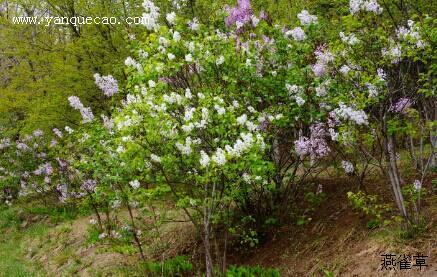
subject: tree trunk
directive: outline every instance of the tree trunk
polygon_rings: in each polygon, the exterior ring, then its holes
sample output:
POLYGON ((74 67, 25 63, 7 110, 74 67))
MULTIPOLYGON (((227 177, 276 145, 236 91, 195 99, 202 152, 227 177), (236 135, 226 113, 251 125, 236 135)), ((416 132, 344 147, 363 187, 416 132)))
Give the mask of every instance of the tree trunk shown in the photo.
POLYGON ((408 221, 408 214, 404 202, 401 190, 401 180, 397 166, 396 161, 396 152, 395 148, 393 135, 391 135, 386 132, 385 135, 385 148, 386 157, 388 164, 388 173, 395 198, 395 201, 397 205, 401 215, 408 221))
POLYGON ((213 275, 213 266, 211 254, 210 240, 209 227, 209 217, 207 213, 208 208, 205 208, 204 219, 203 241, 205 250, 205 256, 206 276, 208 277, 212 277, 213 275))

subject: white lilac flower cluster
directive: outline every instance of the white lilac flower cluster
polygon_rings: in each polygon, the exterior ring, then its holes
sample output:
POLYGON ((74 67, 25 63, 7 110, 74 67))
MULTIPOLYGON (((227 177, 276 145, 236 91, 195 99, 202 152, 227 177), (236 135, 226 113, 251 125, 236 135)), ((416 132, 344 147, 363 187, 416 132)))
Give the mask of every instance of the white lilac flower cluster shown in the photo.
POLYGON ((329 87, 330 83, 330 81, 331 80, 327 79, 319 85, 320 86, 315 87, 316 95, 319 97, 323 97, 327 95, 327 91, 329 87))
POLYGON ((137 180, 133 180, 129 182, 129 184, 133 189, 137 189, 140 188, 140 182, 137 180))
POLYGON ((356 110, 351 107, 345 105, 344 103, 340 102, 339 104, 339 108, 335 109, 334 112, 338 117, 345 120, 349 120, 354 122, 358 125, 368 125, 368 117, 366 113, 362 110, 356 110))
POLYGON ((303 95, 304 89, 300 86, 287 84, 285 85, 288 92, 288 95, 290 99, 294 99, 296 103, 299 107, 305 104, 305 98, 304 100, 303 95))
POLYGON ((407 23, 407 27, 400 27, 397 31, 397 37, 402 40, 408 40, 412 42, 418 48, 423 48, 425 45, 419 32, 419 29, 412 20, 408 20, 407 23))
POLYGON ((185 140, 185 143, 183 144, 179 142, 176 142, 175 147, 180 151, 182 155, 189 155, 193 152, 192 145, 199 144, 200 144, 201 140, 198 138, 193 140, 189 135, 185 140))
POLYGON ((127 57, 125 61, 125 64, 126 66, 135 68, 139 73, 143 73, 144 71, 142 65, 131 57, 127 57))
POLYGON ((80 100, 77 96, 69 96, 68 99, 71 107, 75 109, 80 111, 84 124, 90 122, 94 120, 94 116, 90 107, 84 107, 80 100))
POLYGON ((158 23, 160 12, 159 14, 160 9, 151 1, 149 0, 145 0, 142 4, 142 5, 145 10, 145 11, 142 15, 142 24, 149 30, 153 30, 157 31, 159 27, 159 23, 158 23))
POLYGON ((342 42, 346 43, 350 45, 354 45, 358 43, 359 43, 359 39, 354 35, 356 34, 351 33, 348 35, 346 35, 342 32, 340 32, 339 35, 342 41, 342 42))
POLYGON ((94 76, 95 82, 98 87, 102 90, 105 96, 110 97, 111 97, 118 92, 118 84, 116 79, 111 75, 105 76, 101 76, 100 74, 96 73, 94 76))
POLYGON ((390 44, 392 45, 388 48, 384 48, 381 50, 383 58, 384 57, 388 57, 386 58, 390 59, 393 64, 396 64, 400 62, 402 57, 402 53, 401 46, 393 41, 391 39, 390 44))
POLYGON ((357 14, 360 10, 363 11, 372 12, 377 15, 381 14, 383 12, 383 8, 378 4, 376 0, 350 0, 349 5, 349 9, 352 15, 353 15, 357 14))
POLYGON ((240 134, 240 138, 235 141, 234 145, 225 145, 224 149, 218 148, 209 156, 203 149, 200 153, 200 157, 199 162, 202 167, 208 167, 211 161, 218 166, 223 166, 230 159, 241 157, 244 153, 251 149, 255 146, 259 147, 260 149, 264 149, 265 145, 263 137, 258 133, 255 135, 251 133, 244 133, 244 132, 240 134))
POLYGON ((419 180, 415 180, 413 184, 413 186, 416 191, 420 191, 422 188, 422 182, 419 180))
POLYGON ((6 149, 7 148, 11 146, 11 140, 8 138, 2 138, 0 141, 0 150, 6 149))

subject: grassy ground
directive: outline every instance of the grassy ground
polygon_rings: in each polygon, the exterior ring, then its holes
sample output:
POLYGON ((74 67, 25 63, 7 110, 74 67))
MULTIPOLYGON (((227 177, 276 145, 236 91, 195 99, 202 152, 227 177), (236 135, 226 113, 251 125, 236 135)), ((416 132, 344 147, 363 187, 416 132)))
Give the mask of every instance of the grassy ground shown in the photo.
MULTIPOLYGON (((271 237, 256 248, 240 250, 230 249, 229 254, 229 263, 233 264, 279 268, 282 276, 384 276, 383 272, 378 271, 381 260, 381 253, 412 254, 422 253, 430 257, 428 261, 429 267, 426 272, 410 271, 408 276, 433 276, 437 269, 437 195, 431 193, 424 199, 423 212, 426 222, 423 231, 408 239, 401 237, 399 225, 395 223, 374 229, 368 229, 367 223, 369 219, 351 208, 346 196, 347 191, 356 189, 356 184, 347 178, 324 178, 318 180, 323 186, 326 197, 319 207, 306 214, 311 219, 302 224, 291 223, 273 231, 271 237)), ((25 213, 15 209, 0 206, 0 276, 143 276, 144 265, 138 264, 138 256, 134 248, 117 247, 107 244, 89 244, 89 216, 71 216, 61 211, 44 211, 32 208, 25 213), (48 216, 42 215, 51 212, 48 216)), ((157 240, 144 238, 145 251, 148 259, 153 260, 158 252, 170 258, 182 254, 195 255, 197 242, 193 227, 188 223, 172 223, 161 226, 163 241, 159 242, 165 246, 165 251, 157 245, 157 240)), ((368 193, 380 195, 385 203, 391 203, 391 192, 387 180, 375 178, 366 181, 365 188, 368 193)), ((430 179, 427 186, 431 192, 430 179)), ((303 205, 300 210, 306 209, 303 205)))
POLYGON ((0 276, 10 277, 21 276, 45 276, 43 266, 36 262, 32 262, 26 257, 27 247, 27 237, 39 238, 46 234, 49 228, 45 223, 37 223, 27 228, 23 228, 22 222, 18 219, 14 210, 0 207, 0 230, 1 234, 0 239, 0 276))

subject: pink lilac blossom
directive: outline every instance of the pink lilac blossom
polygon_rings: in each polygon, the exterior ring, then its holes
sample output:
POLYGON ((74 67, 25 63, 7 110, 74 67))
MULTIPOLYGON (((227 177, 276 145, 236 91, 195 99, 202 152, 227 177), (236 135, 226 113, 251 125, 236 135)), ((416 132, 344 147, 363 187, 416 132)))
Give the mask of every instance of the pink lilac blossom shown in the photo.
POLYGON ((112 131, 112 128, 113 130, 115 124, 113 119, 103 114, 102 113, 101 117, 103 121, 103 124, 106 129, 110 131, 112 131))
POLYGON ((316 57, 317 61, 312 67, 313 73, 318 77, 325 75, 328 69, 328 64, 334 60, 334 58, 333 54, 328 51, 324 45, 322 45, 318 47, 314 53, 316 57))
POLYGON ((48 146, 52 147, 56 146, 58 142, 55 140, 51 140, 50 145, 48 146))
POLYGON ((376 0, 350 0, 349 5, 349 9, 352 15, 354 15, 360 11, 361 10, 363 11, 372 12, 377 15, 381 14, 383 12, 383 8, 378 4, 376 0))
POLYGON ((53 130, 54 134, 60 138, 62 138, 63 134, 62 133, 59 129, 55 128, 53 130))
POLYGON ((97 182, 95 180, 87 179, 88 180, 84 181, 80 188, 83 191, 91 193, 95 192, 97 186, 97 182))
POLYGON ((38 129, 34 131, 33 134, 34 137, 39 137, 43 136, 43 131, 42 131, 38 129))
POLYGON ((300 21, 302 25, 306 26, 314 23, 314 24, 318 22, 317 16, 309 14, 310 13, 306 10, 302 10, 297 16, 300 21))
POLYGON ((87 107, 88 108, 85 108, 81 110, 80 111, 80 112, 82 116, 83 122, 86 123, 90 122, 94 120, 94 116, 92 112, 91 108, 87 107))
POLYGON ((68 100, 70 104, 70 106, 77 110, 81 110, 83 107, 84 109, 84 107, 80 100, 77 96, 72 96, 68 97, 68 100))
POLYGON ((322 123, 314 123, 310 128, 310 137, 300 136, 300 138, 295 141, 295 150, 299 156, 303 156, 310 155, 311 159, 313 160, 324 157, 329 154, 330 150, 326 140, 326 132, 322 123))
POLYGON ((95 82, 98 87, 102 90, 105 96, 110 97, 111 97, 118 92, 118 84, 116 79, 111 75, 105 76, 101 76, 100 74, 96 73, 94 76, 95 82))
POLYGON ((91 122, 93 119, 94 121, 94 116, 90 107, 84 107, 80 100, 77 96, 69 96, 68 99, 70 103, 70 106, 77 110, 79 110, 83 119, 83 122, 86 123, 91 122))
POLYGON ((251 21, 251 17, 253 16, 253 12, 251 7, 250 0, 237 0, 237 6, 236 6, 232 8, 227 7, 227 12, 228 10, 229 16, 225 19, 225 23, 227 27, 229 27, 236 23, 238 29, 240 28, 251 21))
POLYGON ((16 148, 21 151, 26 151, 30 149, 30 147, 24 143, 23 142, 19 142, 16 144, 16 148))
POLYGON ((302 41, 306 39, 306 35, 302 28, 301 27, 297 27, 291 30, 286 32, 286 35, 289 36, 291 35, 292 36, 294 40, 298 41, 302 41))

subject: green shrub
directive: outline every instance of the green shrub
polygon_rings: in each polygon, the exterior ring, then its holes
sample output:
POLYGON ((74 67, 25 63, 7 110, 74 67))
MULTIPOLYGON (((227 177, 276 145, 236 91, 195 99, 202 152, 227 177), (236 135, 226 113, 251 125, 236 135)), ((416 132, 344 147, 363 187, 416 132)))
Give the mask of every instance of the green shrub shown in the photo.
POLYGON ((390 223, 390 220, 384 219, 384 214, 393 210, 389 204, 381 203, 380 202, 377 195, 368 195, 361 191, 356 192, 358 193, 348 192, 347 195, 349 200, 351 204, 354 209, 359 211, 370 217, 370 219, 367 224, 368 229, 373 229, 378 227, 382 224, 386 225, 390 223))

